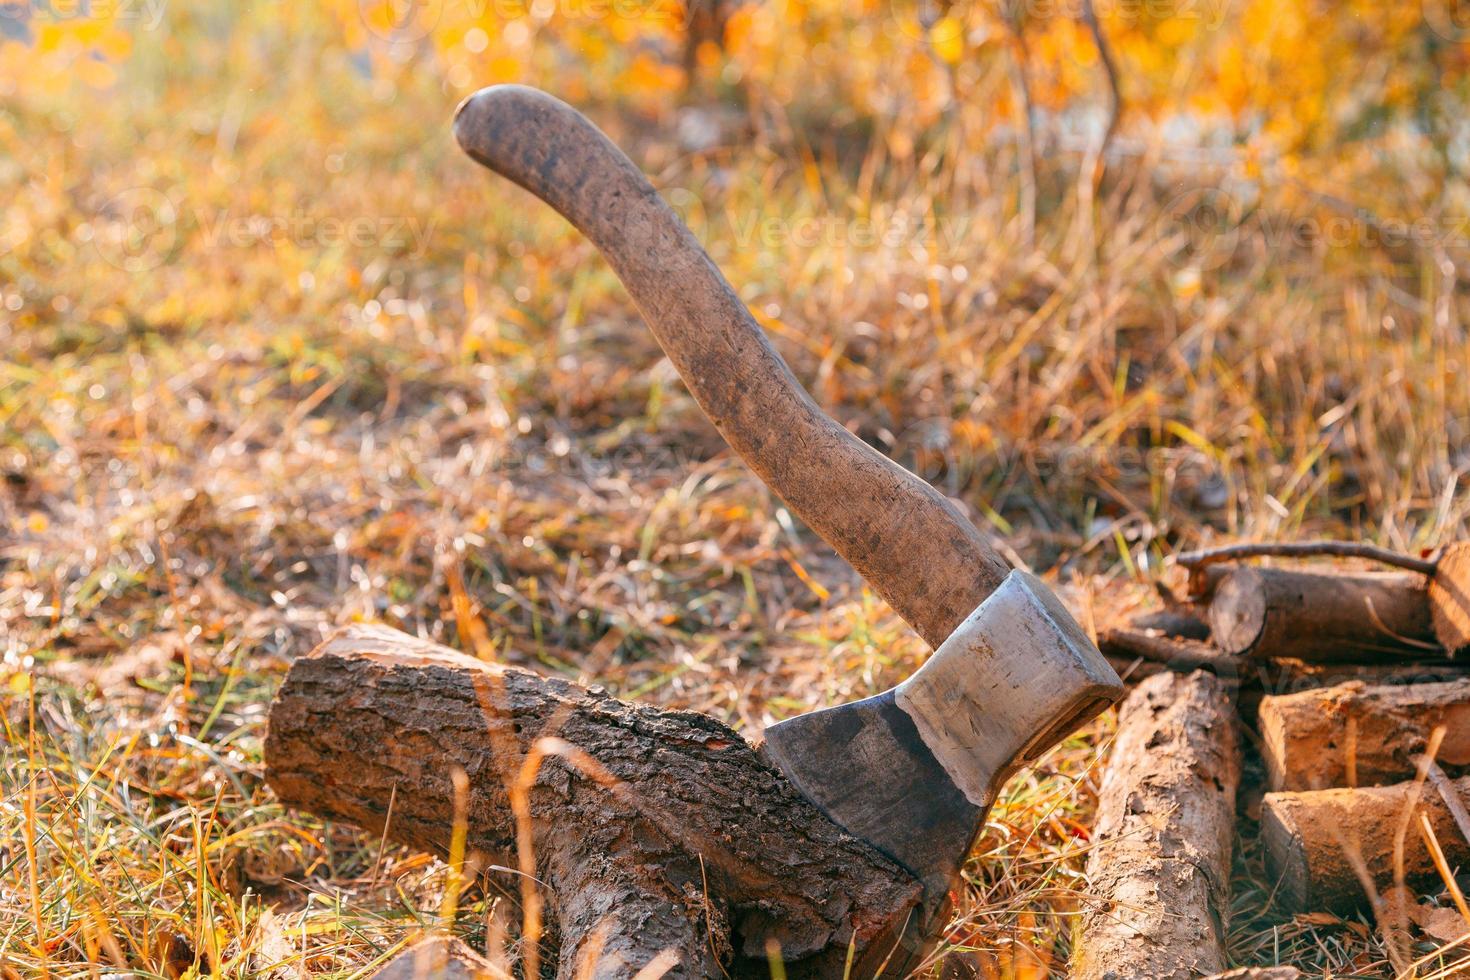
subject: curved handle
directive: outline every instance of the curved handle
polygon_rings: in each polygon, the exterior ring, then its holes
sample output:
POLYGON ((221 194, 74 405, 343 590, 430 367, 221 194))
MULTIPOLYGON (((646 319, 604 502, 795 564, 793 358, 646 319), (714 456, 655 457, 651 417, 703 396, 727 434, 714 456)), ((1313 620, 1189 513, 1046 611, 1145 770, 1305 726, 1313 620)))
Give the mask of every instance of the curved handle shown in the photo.
POLYGON ((461 103, 454 122, 455 138, 470 157, 543 199, 590 239, 613 267, 696 400, 730 446, 799 517, 842 555, 931 646, 937 647, 998 587, 1010 569, 951 502, 926 482, 873 449, 826 415, 805 391, 698 242, 630 160, 582 114, 556 98, 530 87, 505 85, 486 88, 461 103))

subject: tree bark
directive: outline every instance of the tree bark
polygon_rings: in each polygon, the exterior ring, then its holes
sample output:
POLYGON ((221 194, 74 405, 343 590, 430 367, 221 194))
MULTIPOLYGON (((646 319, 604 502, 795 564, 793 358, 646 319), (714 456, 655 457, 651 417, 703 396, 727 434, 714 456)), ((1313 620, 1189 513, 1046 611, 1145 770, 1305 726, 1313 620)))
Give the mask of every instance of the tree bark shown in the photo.
MULTIPOLYGON (((1470 847, 1456 825, 1452 814, 1432 785, 1407 783, 1381 787, 1271 793, 1262 802, 1261 832, 1272 872, 1279 878, 1278 903, 1288 912, 1323 910, 1342 913, 1369 904, 1369 896, 1353 864, 1358 861, 1379 893, 1394 884, 1395 840, 1406 810, 1412 804, 1428 815, 1435 834, 1451 867, 1463 867, 1470 858, 1470 847)), ((1404 837, 1405 882, 1409 887, 1433 886, 1441 880, 1417 826, 1416 812, 1404 837)), ((1451 783, 1462 799, 1470 799, 1470 776, 1451 783)))
POLYGON ((1261 749, 1272 791, 1292 791, 1391 784, 1412 778, 1416 770, 1415 755, 1423 751, 1433 728, 1447 726, 1436 760, 1451 773, 1470 765, 1470 678, 1451 682, 1402 686, 1370 686, 1354 681, 1331 688, 1264 698, 1259 713, 1261 749))
POLYGON ((602 943, 595 977, 628 977, 667 949, 680 956, 669 976, 698 977, 763 972, 768 943, 775 942, 795 973, 841 971, 850 943, 870 971, 899 944, 898 967, 919 944, 905 928, 921 890, 912 876, 874 849, 842 832, 756 754, 739 734, 706 715, 622 703, 595 689, 482 662, 380 627, 350 627, 293 665, 271 709, 266 747, 267 778, 283 802, 351 822, 414 846, 448 854, 454 828, 456 767, 467 775, 467 845, 503 864, 515 866, 518 828, 512 794, 528 753, 549 753, 522 783, 536 878, 543 883, 559 949, 559 976, 571 977, 590 942, 602 943))
POLYGON ((1457 543, 1445 549, 1438 560, 1429 591, 1433 628, 1438 641, 1452 654, 1463 652, 1470 648, 1470 543, 1457 543))
POLYGON ((1240 762, 1230 690, 1219 679, 1203 671, 1187 675, 1166 672, 1141 682, 1120 709, 1117 735, 1101 787, 1094 845, 1087 867, 1090 888, 1097 899, 1084 914, 1082 943, 1073 976, 1078 980, 1186 980, 1223 970, 1231 850, 1240 762))
POLYGON ((372 975, 371 980, 483 980, 503 976, 490 962, 481 957, 459 940, 437 936, 423 939, 404 950, 372 975))
POLYGON ((1443 656, 1431 624, 1426 577, 1417 573, 1323 574, 1256 568, 1237 568, 1220 580, 1209 609, 1214 642, 1228 653, 1264 657, 1349 661, 1443 656))

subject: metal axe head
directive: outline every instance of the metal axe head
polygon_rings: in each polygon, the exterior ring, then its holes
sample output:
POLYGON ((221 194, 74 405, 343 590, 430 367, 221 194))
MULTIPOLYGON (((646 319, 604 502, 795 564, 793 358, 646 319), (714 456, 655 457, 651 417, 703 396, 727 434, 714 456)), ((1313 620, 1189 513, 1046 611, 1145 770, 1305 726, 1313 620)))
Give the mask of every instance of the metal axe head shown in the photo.
POLYGON ((941 905, 1005 779, 1117 699, 1120 693, 1118 676, 1050 589, 1029 572, 1013 571, 909 679, 880 695, 788 719, 766 730, 763 752, 828 818, 905 866, 924 884, 926 909, 931 912, 941 905))

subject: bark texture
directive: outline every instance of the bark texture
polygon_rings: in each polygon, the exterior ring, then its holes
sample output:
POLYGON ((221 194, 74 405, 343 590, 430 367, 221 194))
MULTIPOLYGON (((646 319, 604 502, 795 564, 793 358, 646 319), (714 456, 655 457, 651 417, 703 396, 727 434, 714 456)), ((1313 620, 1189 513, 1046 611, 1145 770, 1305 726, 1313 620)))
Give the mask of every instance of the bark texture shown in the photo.
POLYGON ((920 894, 919 883, 892 861, 838 829, 729 728, 707 716, 622 703, 599 691, 476 660, 384 628, 360 626, 345 630, 293 665, 271 709, 266 752, 268 780, 283 802, 354 823, 412 845, 446 854, 453 830, 455 766, 468 775, 468 846, 514 867, 517 829, 509 788, 533 747, 551 751, 526 786, 536 867, 559 938, 559 975, 571 977, 587 942, 602 941, 597 977, 628 977, 668 948, 681 957, 671 976, 694 977, 761 972, 769 941, 778 943, 794 974, 840 969, 851 942, 861 965, 875 966, 898 943, 900 964, 917 943, 901 935, 920 894))
POLYGON ((1446 548, 1440 556, 1429 590, 1433 628, 1438 641, 1452 654, 1470 650, 1470 543, 1457 543, 1446 548))
MULTIPOLYGON (((1261 831, 1271 869, 1280 879, 1278 902, 1284 910, 1346 912, 1369 903, 1369 896, 1353 866, 1357 856, 1379 893, 1394 883, 1395 839, 1406 808, 1413 805, 1429 815, 1432 827, 1451 867, 1463 867, 1470 858, 1470 845, 1459 831, 1453 817, 1434 787, 1426 783, 1416 791, 1411 782, 1391 786, 1266 794, 1262 804, 1261 831)), ((1406 883, 1409 887, 1434 886, 1440 879, 1417 827, 1416 813, 1403 840, 1406 883)), ((1452 782, 1461 799, 1470 799, 1470 776, 1452 782)))
POLYGON ((1418 573, 1324 574, 1261 568, 1235 568, 1218 583, 1209 609, 1214 642, 1228 653, 1264 657, 1344 661, 1443 656, 1431 625, 1427 579, 1418 573))
POLYGON ((1436 758, 1451 773, 1470 765, 1470 678, 1450 682, 1404 686, 1372 686, 1354 681, 1326 689, 1262 699, 1259 714, 1261 749, 1272 791, 1291 791, 1391 784, 1412 778, 1416 768, 1414 756, 1423 751, 1432 729, 1443 724, 1447 731, 1436 758))
POLYGON ((491 963, 478 955, 460 940, 441 937, 431 937, 422 940, 406 949, 373 974, 371 980, 481 980, 499 975, 491 963))
POLYGON ((1096 899, 1084 915, 1082 943, 1073 976, 1078 980, 1187 980, 1223 970, 1230 862, 1240 764, 1232 700, 1226 686, 1210 673, 1164 673, 1143 681, 1125 701, 1119 713, 1118 732, 1102 783, 1093 849, 1088 861, 1088 880, 1096 899))

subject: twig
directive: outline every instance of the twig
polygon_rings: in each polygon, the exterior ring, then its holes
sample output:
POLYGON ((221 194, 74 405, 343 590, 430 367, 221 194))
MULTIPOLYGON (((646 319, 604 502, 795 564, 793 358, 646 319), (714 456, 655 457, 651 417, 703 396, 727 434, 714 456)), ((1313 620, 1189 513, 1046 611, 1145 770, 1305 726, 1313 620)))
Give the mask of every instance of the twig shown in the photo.
POLYGON ((1176 558, 1177 563, 1186 568, 1193 569, 1228 561, 1256 557, 1304 557, 1323 556, 1364 559, 1391 566, 1432 576, 1436 569, 1436 562, 1416 558, 1371 545, 1349 542, 1319 541, 1312 542, 1246 543, 1181 553, 1176 558))
POLYGON ((1097 16, 1093 0, 1083 0, 1081 13, 1083 20, 1090 32, 1103 66, 1109 87, 1110 101, 1108 121, 1098 152, 1098 159, 1093 177, 1095 187, 1100 184, 1106 165, 1106 156, 1120 123, 1122 108, 1122 99, 1119 73, 1111 48, 1097 16))
POLYGON ((1431 760, 1428 769, 1428 777, 1435 787, 1454 819, 1462 834, 1470 843, 1470 814, 1467 810, 1455 787, 1435 761, 1431 760))
POLYGON ((1229 670, 1231 678, 1238 678, 1243 660, 1204 642, 1172 638, 1157 630, 1144 630, 1124 627, 1105 630, 1098 636, 1098 643, 1103 652, 1118 655, 1135 655, 1150 661, 1165 664, 1178 669, 1191 669, 1202 667, 1229 670))

